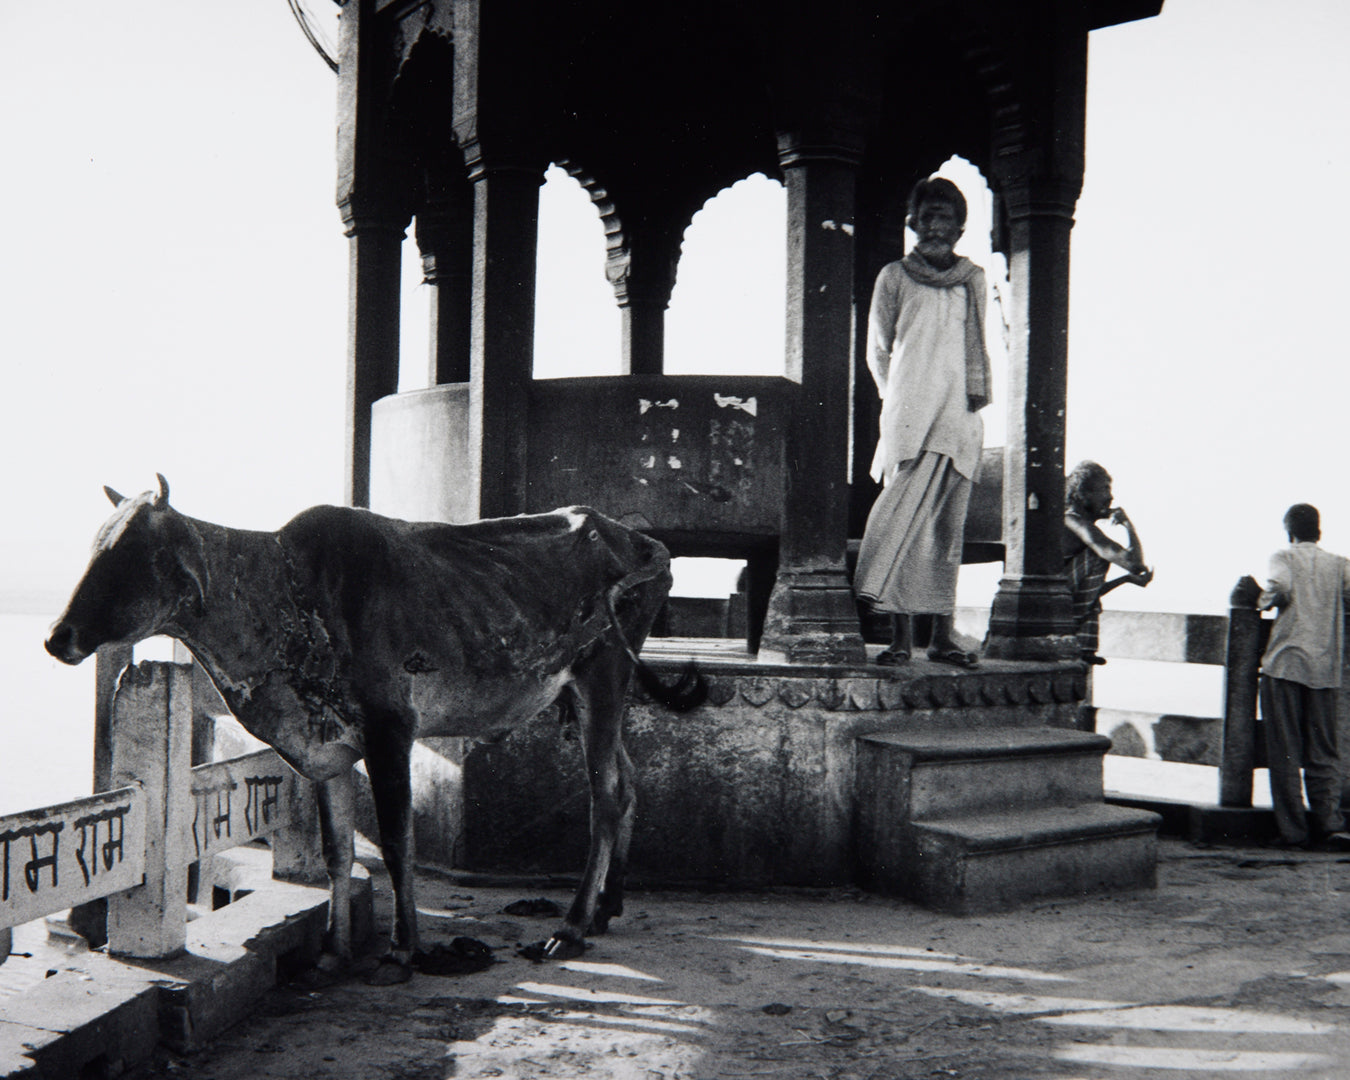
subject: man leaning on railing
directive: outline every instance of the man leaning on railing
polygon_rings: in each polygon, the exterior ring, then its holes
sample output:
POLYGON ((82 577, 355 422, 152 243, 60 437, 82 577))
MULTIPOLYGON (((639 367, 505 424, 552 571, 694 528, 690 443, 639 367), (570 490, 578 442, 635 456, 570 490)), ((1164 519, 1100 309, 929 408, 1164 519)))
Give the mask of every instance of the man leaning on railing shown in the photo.
POLYGON ((1341 809, 1341 772, 1337 741, 1337 692, 1342 678, 1343 603, 1350 594, 1350 560, 1319 548, 1320 518, 1316 507, 1298 503, 1288 510, 1283 522, 1291 546, 1271 556, 1267 585, 1257 601, 1258 610, 1279 609, 1261 663, 1260 700, 1265 729, 1271 796, 1281 847, 1350 851, 1350 838, 1341 809), (1305 811, 1303 798, 1305 785, 1311 813, 1305 811))

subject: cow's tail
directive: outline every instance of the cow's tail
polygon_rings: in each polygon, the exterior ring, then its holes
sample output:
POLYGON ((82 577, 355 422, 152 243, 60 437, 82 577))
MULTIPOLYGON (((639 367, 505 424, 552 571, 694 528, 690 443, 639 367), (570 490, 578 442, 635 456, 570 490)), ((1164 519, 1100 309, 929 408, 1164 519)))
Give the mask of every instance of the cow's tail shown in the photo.
POLYGON ((610 622, 623 649, 635 666, 638 681, 646 692, 656 701, 677 712, 688 711, 704 703, 708 695, 707 680, 691 659, 669 683, 642 660, 630 643, 615 609, 616 598, 645 579, 640 571, 622 580, 605 592, 605 602, 610 622))

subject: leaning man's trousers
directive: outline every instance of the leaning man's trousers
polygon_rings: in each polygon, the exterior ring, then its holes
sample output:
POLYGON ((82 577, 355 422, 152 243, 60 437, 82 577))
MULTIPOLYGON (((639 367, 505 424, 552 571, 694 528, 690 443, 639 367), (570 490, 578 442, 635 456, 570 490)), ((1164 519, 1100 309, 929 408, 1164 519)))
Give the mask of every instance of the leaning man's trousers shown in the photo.
POLYGON ((1305 786, 1313 830, 1325 834, 1343 829, 1345 821, 1340 808, 1342 784, 1337 746, 1336 689, 1315 689, 1287 680, 1261 675, 1260 692, 1273 810, 1281 839, 1292 844, 1308 840, 1308 816, 1305 812, 1303 796, 1305 786))

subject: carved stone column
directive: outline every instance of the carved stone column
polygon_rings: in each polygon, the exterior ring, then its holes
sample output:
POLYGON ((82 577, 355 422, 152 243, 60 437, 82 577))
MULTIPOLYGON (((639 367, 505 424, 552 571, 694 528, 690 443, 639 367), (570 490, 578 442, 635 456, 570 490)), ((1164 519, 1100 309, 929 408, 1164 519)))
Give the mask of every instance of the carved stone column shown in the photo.
POLYGON ((657 297, 635 297, 630 295, 621 306, 622 324, 622 372, 626 374, 657 375, 664 373, 665 314, 668 302, 657 297))
POLYGON ((1035 73, 1023 90, 1021 120, 995 131, 995 168, 1006 213, 1012 300, 1008 388, 1009 406, 1004 485, 1005 574, 992 605, 986 652, 993 657, 1035 660, 1076 658, 1070 595, 1063 564, 1064 461, 1069 297, 1070 234, 1083 176, 1088 31, 1078 19, 1062 18, 1030 39, 1028 71, 1035 73), (1034 133, 1030 142, 1018 143, 1026 132, 1034 133))
POLYGON ((340 204, 349 244, 348 346, 346 409, 346 447, 348 464, 345 495, 349 506, 369 506, 371 407, 378 398, 397 392, 399 369, 399 333, 401 293, 401 249, 408 218, 381 201, 354 196, 340 204))
POLYGON ((425 284, 430 288, 429 375, 430 385, 469 381, 471 376, 471 343, 474 207, 474 187, 462 176, 447 176, 432 181, 427 200, 416 216, 416 237, 421 256, 425 284))
POLYGON ((665 318, 674 284, 674 266, 680 238, 663 235, 660 230, 625 227, 623 231, 623 242, 617 251, 611 251, 606 268, 607 276, 614 288, 622 317, 622 371, 626 374, 660 375, 664 369, 665 318))
POLYGON ((351 506, 369 506, 371 405, 379 398, 395 392, 398 384, 401 246, 410 215, 400 205, 400 187, 383 150, 383 118, 379 109, 379 48, 373 32, 374 0, 346 0, 340 20, 340 56, 338 92, 337 201, 349 242, 349 268, 345 499, 351 506))
POLYGON ((817 142, 780 136, 779 150, 787 191, 787 375, 801 385, 786 439, 786 482, 777 579, 771 597, 760 649, 761 658, 805 662, 857 662, 866 658, 846 565, 850 388, 856 174, 862 146, 841 137, 817 142))
POLYGON ((471 467, 470 490, 477 490, 480 517, 510 516, 526 511, 526 460, 529 386, 532 376, 539 193, 544 169, 511 156, 495 160, 475 146, 465 149, 473 191, 472 315, 470 345, 470 447, 471 467))
POLYGON ((1008 385, 1009 405, 1004 487, 1005 573, 993 602, 986 651, 991 656, 1012 659, 1062 659, 1076 656, 1070 595, 1063 565, 1064 465, 1069 284, 1069 240, 1078 188, 1075 182, 1039 180, 1005 192, 1008 215, 1012 303, 1008 385))

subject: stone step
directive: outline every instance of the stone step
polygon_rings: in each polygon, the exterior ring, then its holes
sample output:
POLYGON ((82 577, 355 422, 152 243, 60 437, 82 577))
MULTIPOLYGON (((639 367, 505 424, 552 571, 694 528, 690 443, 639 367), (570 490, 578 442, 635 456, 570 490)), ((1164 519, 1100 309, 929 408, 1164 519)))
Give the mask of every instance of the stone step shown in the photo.
POLYGON ((864 886, 908 898, 933 909, 960 914, 977 914, 1005 910, 1030 901, 1149 887, 1156 885, 1156 834, 1160 819, 1157 814, 1095 801, 1066 806, 953 816, 910 823, 886 836, 860 836, 859 866, 864 886))
POLYGON ((1112 744, 1105 736, 1075 730, 1045 727, 923 732, 885 732, 859 737, 856 769, 860 804, 895 821, 913 821, 970 813, 1071 805, 1102 798, 1103 756, 1112 744))

